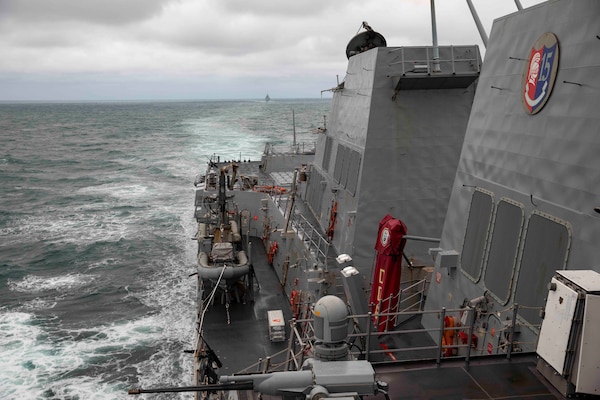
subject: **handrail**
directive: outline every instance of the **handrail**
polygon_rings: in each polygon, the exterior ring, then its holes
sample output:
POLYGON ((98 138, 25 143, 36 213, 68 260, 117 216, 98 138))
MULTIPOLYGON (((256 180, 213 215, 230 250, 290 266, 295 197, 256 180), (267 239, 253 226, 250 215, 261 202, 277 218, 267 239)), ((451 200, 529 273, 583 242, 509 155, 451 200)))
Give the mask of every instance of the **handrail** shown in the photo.
MULTIPOLYGON (((476 344, 473 336, 480 328, 475 329, 474 322, 479 311, 469 307, 465 308, 418 311, 387 313, 349 315, 349 320, 362 318, 375 319, 379 317, 422 316, 429 314, 437 315, 440 319, 440 326, 436 328, 406 329, 398 329, 381 332, 370 329, 371 324, 367 324, 367 332, 353 332, 348 337, 348 342, 363 344, 359 346, 351 346, 350 353, 353 357, 369 360, 375 365, 393 362, 432 360, 438 363, 445 359, 463 359, 467 365, 471 358, 478 355, 482 356, 486 353, 504 353, 507 359, 511 358, 515 346, 524 343, 517 340, 515 334, 517 326, 526 326, 518 321, 517 314, 520 306, 516 304, 509 308, 512 312, 512 324, 504 329, 495 331, 496 336, 506 332, 507 341, 489 349, 482 341, 476 344), (421 334, 431 338, 437 335, 438 339, 431 346, 423 345, 411 347, 374 349, 369 346, 369 341, 376 340, 381 336, 406 335, 408 334, 421 334), (463 326, 444 327, 444 316, 459 315, 464 312, 468 313, 466 320, 467 324, 463 326), (456 333, 463 331, 466 335, 466 342, 461 340, 456 343, 448 344, 443 343, 442 336, 449 331, 456 333), (418 358, 395 357, 409 352, 418 352, 426 355, 418 358), (372 358, 376 355, 385 355, 385 358, 377 360, 372 358)), ((307 355, 307 349, 314 341, 313 319, 294 319, 290 321, 289 347, 285 350, 288 355, 286 370, 290 367, 299 368, 307 355), (304 329, 298 329, 300 325, 304 325, 304 329)))
MULTIPOLYGON (((473 45, 464 45, 462 46, 440 46, 440 50, 448 48, 450 52, 450 58, 442 58, 434 59, 432 49, 432 47, 420 47, 408 46, 396 48, 389 50, 390 53, 400 52, 399 60, 390 62, 389 66, 400 65, 400 74, 405 77, 412 73, 416 76, 426 74, 433 74, 435 63, 445 64, 450 66, 450 70, 444 72, 447 74, 454 75, 458 75, 466 73, 480 73, 481 58, 478 53, 473 57, 465 56, 472 50, 477 48, 473 45), (420 57, 418 58, 414 57, 408 58, 406 55, 407 50, 416 51, 425 51, 424 58, 420 57), (462 50, 463 52, 457 55, 457 50, 462 50), (464 68, 457 68, 460 64, 464 68)), ((440 71, 435 71, 438 76, 440 71)))
POLYGON ((315 257, 327 270, 327 255, 329 250, 330 244, 329 240, 322 235, 319 230, 313 225, 301 214, 292 213, 292 215, 290 223, 292 227, 296 229, 301 240, 305 241, 309 251, 314 249, 315 257))
MULTIPOLYGON (((405 330, 390 330, 383 332, 371 332, 370 335, 376 338, 383 335, 405 334, 412 333, 420 333, 427 334, 433 337, 437 331, 441 336, 445 331, 464 331, 467 335, 467 343, 461 343, 448 345, 444 345, 441 340, 437 340, 437 344, 433 346, 411 347, 392 349, 373 350, 368 348, 364 349, 368 354, 374 354, 383 353, 387 354, 400 353, 418 350, 435 350, 440 355, 437 359, 438 363, 441 358, 441 354, 446 350, 456 349, 456 355, 446 356, 442 358, 464 358, 467 363, 473 352, 497 351, 499 349, 505 349, 507 358, 510 359, 514 346, 523 343, 515 339, 516 327, 526 325, 519 322, 517 317, 519 306, 516 304, 509 309, 512 310, 512 322, 509 327, 503 329, 507 332, 507 342, 495 347, 491 349, 480 347, 475 347, 471 340, 474 329, 475 316, 476 310, 472 308, 466 308, 433 310, 412 312, 384 313, 377 314, 381 317, 385 316, 390 317, 409 314, 422 316, 428 314, 436 314, 440 316, 440 328, 405 330), (455 314, 459 315, 467 310, 470 315, 467 319, 467 325, 463 326, 449 327, 444 327, 443 320, 445 315, 455 314)), ((359 338, 367 336, 363 333, 354 333, 349 336, 359 338)), ((353 315, 352 318, 370 318, 368 314, 363 315, 353 315)), ((350 352, 356 356, 360 356, 360 352, 350 352)), ((501 334, 498 329, 494 332, 497 335, 501 334)), ((543 307, 535 307, 541 310, 543 307)), ((478 346, 484 344, 478 342, 478 346)), ((373 363, 380 363, 376 361, 373 363)))
POLYGON ((290 221, 289 227, 296 230, 299 238, 305 242, 309 251, 313 250, 316 261, 322 264, 327 270, 327 255, 329 251, 330 242, 326 237, 321 234, 319 229, 309 222, 307 218, 302 214, 294 213, 293 209, 290 211, 288 209, 290 198, 287 194, 280 194, 271 196, 278 209, 285 215, 285 213, 290 212, 290 221))
POLYGON ((311 142, 300 142, 294 145, 286 144, 281 144, 277 145, 270 143, 266 143, 263 151, 263 155, 267 156, 271 155, 282 154, 314 154, 316 147, 316 142, 315 141, 311 142))

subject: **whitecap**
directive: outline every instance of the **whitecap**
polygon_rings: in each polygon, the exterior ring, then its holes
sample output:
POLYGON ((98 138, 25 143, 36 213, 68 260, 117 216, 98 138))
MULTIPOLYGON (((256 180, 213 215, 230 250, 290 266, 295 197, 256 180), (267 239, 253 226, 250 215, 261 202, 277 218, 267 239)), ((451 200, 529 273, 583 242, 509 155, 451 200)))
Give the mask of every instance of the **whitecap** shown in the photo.
POLYGON ((33 299, 22 304, 21 309, 24 310, 48 310, 53 308, 57 305, 56 301, 38 298, 33 299))
POLYGON ((94 398, 102 399, 125 398, 126 394, 122 383, 115 382, 111 384, 100 381, 99 377, 82 375, 64 378, 75 370, 89 368, 99 357, 109 359, 120 353, 130 353, 134 348, 160 339, 161 331, 153 317, 118 325, 69 332, 65 339, 48 329, 42 327, 32 314, 21 312, 6 312, 0 314, 0 354, 2 354, 3 367, 0 371, 0 398, 35 398, 46 397, 50 394, 54 398, 78 397, 83 399, 94 398), (78 336, 85 337, 80 340, 68 340, 78 336))
MULTIPOLYGON (((175 386, 185 386, 191 383, 193 358, 181 350, 192 347, 195 318, 195 279, 187 277, 188 271, 180 255, 166 260, 164 267, 159 274, 153 276, 147 290, 135 293, 128 292, 159 311, 133 320, 124 320, 104 325, 93 325, 75 329, 62 327, 59 320, 55 319, 47 323, 26 312, 8 312, 0 309, 0 353, 5 365, 0 373, 0 398, 37 398, 128 399, 127 390, 132 387, 175 386), (138 383, 131 382, 131 367, 137 372, 138 383)), ((28 291, 73 288, 85 285, 93 276, 80 273, 48 278, 37 275, 30 275, 19 281, 13 281, 9 283, 12 290, 28 291)), ((41 304, 34 300, 30 306, 41 304)))
POLYGON ((8 279, 9 288, 14 291, 30 293, 34 293, 53 290, 62 291, 69 290, 85 286, 94 280, 96 276, 77 273, 71 273, 71 274, 55 276, 51 277, 34 275, 28 275, 20 281, 8 279))
POLYGON ((150 187, 146 185, 130 183, 123 184, 121 183, 109 183, 105 184, 95 185, 82 188, 77 191, 78 194, 95 195, 103 198, 110 197, 126 200, 134 200, 147 197, 148 193, 152 191, 150 187))
POLYGON ((40 326, 36 325, 34 315, 23 312, 1 312, 0 317, 0 352, 3 366, 0 370, 0 398, 31 398, 32 394, 27 388, 43 385, 51 371, 46 362, 47 354, 51 354, 54 347, 43 339, 43 332, 40 326))
POLYGON ((120 210, 108 210, 101 213, 83 212, 63 215, 59 213, 49 214, 40 214, 33 216, 24 216, 17 218, 11 226, 3 227, 0 233, 12 246, 21 243, 37 243, 41 241, 49 243, 67 243, 76 245, 100 241, 115 242, 127 237, 136 232, 138 220, 133 216, 124 216, 120 210))

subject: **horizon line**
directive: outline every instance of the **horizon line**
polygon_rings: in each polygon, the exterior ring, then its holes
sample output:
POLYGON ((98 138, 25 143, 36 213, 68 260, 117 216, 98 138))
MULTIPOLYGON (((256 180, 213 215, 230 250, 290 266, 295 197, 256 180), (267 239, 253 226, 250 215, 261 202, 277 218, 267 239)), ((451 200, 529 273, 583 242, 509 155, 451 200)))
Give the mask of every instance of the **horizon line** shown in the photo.
MULTIPOLYGON (((163 99, 159 98, 151 99, 76 99, 25 99, 21 100, 13 99, 0 99, 0 104, 35 103, 39 104, 46 103, 133 103, 168 102, 196 102, 243 101, 262 102, 267 103, 264 98, 257 97, 259 98, 231 98, 227 99, 223 98, 173 98, 163 99)), ((271 97, 268 103, 281 101, 298 100, 331 100, 333 97, 279 97, 275 98, 271 97)))

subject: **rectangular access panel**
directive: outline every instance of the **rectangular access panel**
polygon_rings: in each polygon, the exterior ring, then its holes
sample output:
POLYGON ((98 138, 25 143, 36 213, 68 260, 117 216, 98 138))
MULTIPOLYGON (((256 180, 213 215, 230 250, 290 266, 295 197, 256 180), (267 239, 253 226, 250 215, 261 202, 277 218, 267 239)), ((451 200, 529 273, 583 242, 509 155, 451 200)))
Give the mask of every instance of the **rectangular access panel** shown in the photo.
POLYGON ((550 282, 544 317, 540 331, 537 353, 545 363, 538 362, 538 369, 565 397, 575 393, 600 395, 600 346, 598 342, 598 333, 600 329, 600 274, 592 270, 562 270, 557 272, 550 282))
POLYGON ((545 316, 543 321, 538 342, 537 353, 557 371, 561 374, 565 374, 565 362, 567 354, 568 343, 570 336, 578 296, 577 292, 555 278, 552 278, 551 283, 556 285, 556 290, 549 290, 545 312, 545 316))

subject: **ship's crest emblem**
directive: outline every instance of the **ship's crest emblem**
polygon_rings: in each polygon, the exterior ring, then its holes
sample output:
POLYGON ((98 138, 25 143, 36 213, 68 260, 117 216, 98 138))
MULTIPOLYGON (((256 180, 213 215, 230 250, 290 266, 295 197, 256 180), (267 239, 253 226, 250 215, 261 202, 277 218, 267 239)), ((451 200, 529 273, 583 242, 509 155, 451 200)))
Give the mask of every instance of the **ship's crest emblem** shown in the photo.
POLYGON ((382 246, 385 247, 388 245, 390 237, 390 233, 388 227, 384 228, 380 236, 380 241, 382 246))
POLYGON ((523 91, 523 103, 526 110, 529 114, 535 114, 539 112, 547 102, 553 88, 558 68, 559 53, 558 38, 552 33, 549 32, 542 35, 535 43, 529 55, 528 63, 525 68, 522 81, 523 91))

